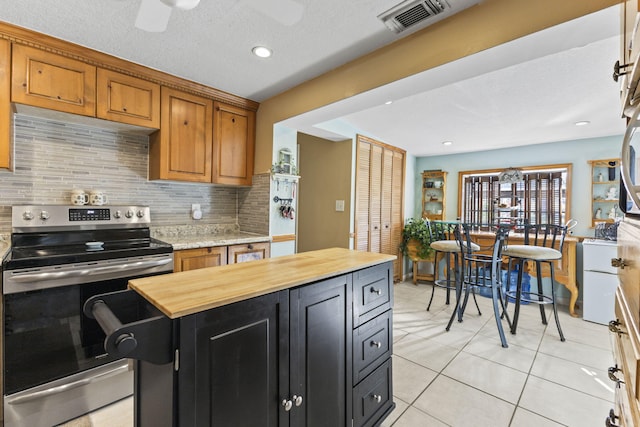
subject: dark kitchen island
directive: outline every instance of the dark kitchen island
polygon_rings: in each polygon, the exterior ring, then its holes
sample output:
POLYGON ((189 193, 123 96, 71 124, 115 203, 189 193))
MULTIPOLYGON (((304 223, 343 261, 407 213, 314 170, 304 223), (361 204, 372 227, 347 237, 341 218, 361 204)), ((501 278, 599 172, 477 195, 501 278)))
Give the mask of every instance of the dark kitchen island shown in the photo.
MULTIPOLYGON (((135 360, 135 422, 138 427, 155 426, 300 426, 355 427, 379 425, 393 409, 391 363, 392 346, 393 256, 334 248, 251 262, 131 280, 128 286, 162 313, 162 320, 170 329, 171 360, 152 363, 147 360, 135 360)), ((154 336, 139 334, 136 341, 153 340, 154 336)))

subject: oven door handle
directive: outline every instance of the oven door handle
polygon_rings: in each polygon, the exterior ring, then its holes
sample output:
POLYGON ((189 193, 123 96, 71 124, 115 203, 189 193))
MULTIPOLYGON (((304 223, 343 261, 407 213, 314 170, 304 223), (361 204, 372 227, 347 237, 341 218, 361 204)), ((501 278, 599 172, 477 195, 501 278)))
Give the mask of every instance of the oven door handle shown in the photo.
POLYGON ((7 402, 10 405, 14 405, 26 403, 28 402, 64 392, 68 390, 80 387, 102 380, 125 373, 129 370, 128 362, 115 368, 92 377, 74 381, 64 384, 52 387, 44 390, 36 391, 9 399, 7 402))
POLYGON ((17 283, 30 282, 44 281, 51 280, 64 279, 70 277, 76 277, 90 274, 88 269, 83 269, 81 270, 52 272, 30 273, 18 273, 10 277, 10 280, 17 283))
POLYGON ((138 270, 161 266, 168 264, 173 260, 170 258, 163 258, 158 260, 140 261, 132 263, 126 263, 93 268, 88 271, 88 275, 106 274, 119 271, 129 271, 138 270))

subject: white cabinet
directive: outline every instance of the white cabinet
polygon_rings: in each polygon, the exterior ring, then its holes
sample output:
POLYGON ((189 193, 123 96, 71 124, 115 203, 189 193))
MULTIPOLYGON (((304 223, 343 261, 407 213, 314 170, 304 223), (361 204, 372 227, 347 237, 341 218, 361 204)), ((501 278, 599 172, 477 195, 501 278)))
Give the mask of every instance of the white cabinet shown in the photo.
POLYGON ((583 319, 589 321, 602 324, 608 324, 610 320, 615 319, 614 309, 615 299, 615 292, 618 285, 618 279, 616 268, 611 266, 611 259, 617 257, 616 241, 586 240, 583 243, 583 264, 584 268, 583 275, 583 319))

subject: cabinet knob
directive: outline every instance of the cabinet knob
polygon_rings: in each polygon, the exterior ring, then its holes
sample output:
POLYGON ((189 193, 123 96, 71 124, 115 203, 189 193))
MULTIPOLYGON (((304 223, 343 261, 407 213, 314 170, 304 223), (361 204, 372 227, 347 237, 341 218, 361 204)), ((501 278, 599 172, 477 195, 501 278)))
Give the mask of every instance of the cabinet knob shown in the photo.
POLYGON ((371 396, 373 401, 374 400, 376 403, 380 403, 382 400, 382 396, 380 395, 375 394, 371 396))
POLYGON ((371 294, 372 293, 376 293, 374 294, 381 295, 382 293, 382 291, 380 289, 376 289, 372 287, 370 289, 371 294))
POLYGON ((291 400, 284 399, 281 404, 284 408, 284 410, 288 412, 289 411, 292 409, 293 403, 291 400))
POLYGON ((371 348, 372 347, 380 348, 382 344, 380 341, 371 341, 370 344, 371 348))
POLYGON ((608 325, 608 328, 610 332, 621 334, 625 334, 624 333, 619 327, 621 324, 618 319, 614 320, 611 320, 608 325))
POLYGON ((253 250, 253 246, 252 244, 248 244, 247 247, 249 250, 253 250))
POLYGON ((619 418, 620 417, 616 416, 613 409, 612 408, 609 412, 609 416, 605 419, 605 426, 608 427, 619 427, 619 424, 615 424, 615 420, 619 418))
POLYGON ((620 380, 616 375, 617 372, 621 372, 621 368, 620 370, 616 364, 614 367, 609 367, 608 370, 608 376, 611 381, 615 382, 617 387, 620 387, 621 384, 624 384, 624 381, 620 380))
POLYGON ((292 398, 292 399, 294 402, 296 407, 300 407, 303 402, 303 397, 301 396, 294 395, 292 398))
POLYGON ((612 258, 611 261, 611 266, 623 269, 627 266, 629 265, 621 258, 612 258))

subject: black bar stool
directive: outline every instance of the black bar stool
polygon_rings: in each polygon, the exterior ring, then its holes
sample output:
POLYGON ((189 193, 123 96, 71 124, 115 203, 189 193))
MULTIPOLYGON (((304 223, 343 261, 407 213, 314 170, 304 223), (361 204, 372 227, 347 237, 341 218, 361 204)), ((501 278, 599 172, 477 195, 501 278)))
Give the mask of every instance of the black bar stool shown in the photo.
POLYGON ((445 330, 449 331, 454 319, 458 314, 458 321, 462 322, 462 316, 468 300, 469 292, 473 292, 477 288, 483 287, 491 289, 494 313, 502 347, 508 347, 501 320, 501 312, 505 314, 507 322, 511 328, 511 322, 505 308, 501 283, 501 271, 503 250, 510 226, 506 225, 496 225, 492 226, 462 223, 456 230, 456 234, 461 253, 461 276, 457 283, 457 295, 456 308, 453 312, 445 330), (493 245, 489 248, 478 248, 482 250, 490 250, 490 254, 482 254, 472 249, 475 244, 472 240, 471 233, 478 229, 485 229, 490 226, 495 232, 495 239, 493 245), (463 290, 465 295, 462 301, 463 290))
MULTIPOLYGON (((450 294, 451 290, 456 290, 456 284, 459 268, 459 260, 460 248, 459 243, 455 235, 455 230, 459 223, 455 222, 431 221, 429 224, 431 236, 431 242, 430 247, 435 250, 434 259, 434 276, 437 276, 439 272, 439 264, 438 255, 444 256, 445 262, 445 279, 435 279, 431 295, 426 311, 429 311, 432 303, 436 287, 446 288, 446 298, 445 302, 448 306, 450 302, 450 294), (452 278, 452 272, 451 259, 453 256, 453 273, 454 277, 452 278)), ((482 315, 477 302, 475 293, 473 293, 474 302, 478 310, 478 314, 482 315)), ((476 251, 481 248, 476 244, 472 243, 471 250, 476 251)))
POLYGON ((556 299, 556 291, 554 269, 554 263, 562 257, 562 250, 567 230, 566 226, 551 224, 524 224, 524 245, 506 245, 502 254, 509 257, 509 270, 514 259, 518 268, 518 276, 515 293, 509 290, 510 274, 508 274, 507 287, 507 296, 515 298, 515 307, 511 329, 511 334, 516 334, 517 327, 520 310, 521 301, 538 304, 542 322, 546 326, 547 320, 544 305, 548 304, 552 305, 555 320, 561 341, 565 341, 558 317, 556 299), (537 292, 523 292, 522 285, 522 277, 525 264, 528 260, 535 262, 537 287, 537 292), (543 292, 542 279, 542 266, 545 262, 549 265, 551 284, 551 293, 547 295, 543 292))

